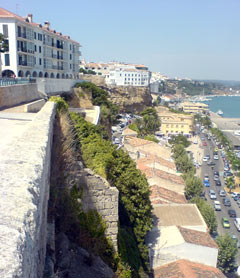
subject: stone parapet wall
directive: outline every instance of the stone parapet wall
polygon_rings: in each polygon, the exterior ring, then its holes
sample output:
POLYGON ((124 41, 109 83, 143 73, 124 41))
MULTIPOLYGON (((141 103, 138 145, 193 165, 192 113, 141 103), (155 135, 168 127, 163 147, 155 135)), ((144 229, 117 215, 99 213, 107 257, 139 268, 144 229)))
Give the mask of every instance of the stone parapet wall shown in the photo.
POLYGON ((33 83, 31 84, 21 84, 3 87, 0 87, 0 109, 6 108, 18 105, 24 103, 31 102, 36 100, 41 99, 45 96, 38 92, 38 89, 37 84, 33 83))
POLYGON ((51 156, 51 148, 53 128, 53 124, 55 116, 55 103, 49 101, 28 125, 26 129, 21 136, 16 137, 11 140, 6 148, 0 152, 0 170, 1 174, 0 179, 0 220, 0 252, 1 256, 0 265, 0 277, 9 278, 42 278, 43 272, 46 248, 47 220, 47 210, 49 194, 49 183, 51 156))

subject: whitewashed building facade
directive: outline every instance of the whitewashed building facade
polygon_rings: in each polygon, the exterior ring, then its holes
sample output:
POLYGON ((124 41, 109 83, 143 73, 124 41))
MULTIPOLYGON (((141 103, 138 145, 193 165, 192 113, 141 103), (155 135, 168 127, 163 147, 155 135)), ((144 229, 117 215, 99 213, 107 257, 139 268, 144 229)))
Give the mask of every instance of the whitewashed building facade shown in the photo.
POLYGON ((54 30, 50 29, 50 23, 46 22, 42 25, 33 22, 31 13, 25 18, 21 17, 2 8, 0 8, 0 31, 5 37, 9 46, 9 51, 1 54, 1 58, 2 64, 1 68, 3 77, 31 77, 54 78, 64 78, 71 79, 78 78, 79 72, 80 43, 72 40, 69 36, 65 36, 61 33, 54 30))

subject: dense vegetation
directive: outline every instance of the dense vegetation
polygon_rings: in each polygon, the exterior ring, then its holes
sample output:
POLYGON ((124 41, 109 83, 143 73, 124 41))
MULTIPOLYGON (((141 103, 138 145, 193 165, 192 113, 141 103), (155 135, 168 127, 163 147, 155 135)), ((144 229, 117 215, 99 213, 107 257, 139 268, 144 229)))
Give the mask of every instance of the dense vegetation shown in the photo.
POLYGON ((227 273, 231 272, 235 269, 236 265, 236 258, 238 250, 237 249, 236 242, 232 239, 230 235, 226 233, 222 236, 219 236, 216 240, 217 243, 219 248, 218 260, 217 267, 222 271, 225 273, 227 273))
POLYGON ((205 94, 212 94, 212 88, 213 90, 216 86, 216 85, 212 83, 200 82, 196 81, 180 80, 182 81, 178 81, 178 89, 182 89, 184 93, 185 93, 188 95, 200 95, 204 93, 205 94))
POLYGON ((147 108, 140 113, 141 118, 137 118, 134 123, 130 124, 129 127, 131 129, 137 132, 138 133, 138 137, 146 139, 152 141, 157 142, 159 141, 155 138, 154 133, 159 130, 160 125, 160 121, 156 110, 154 109, 156 108, 147 108))
POLYGON ((90 82, 80 82, 82 83, 78 83, 74 86, 78 87, 76 88, 80 87, 85 90, 90 91, 92 94, 92 101, 93 105, 95 105, 100 106, 101 110, 101 123, 105 125, 106 125, 106 121, 110 124, 112 124, 118 113, 118 107, 110 101, 109 101, 108 97, 108 93, 94 84, 90 82))
POLYGON ((117 187, 119 191, 119 197, 120 235, 121 244, 119 246, 119 252, 123 259, 131 258, 131 261, 126 261, 131 267, 135 276, 138 277, 138 271, 142 265, 146 270, 147 264, 147 248, 143 241, 146 234, 151 228, 152 224, 151 211, 151 205, 149 197, 150 194, 146 178, 141 174, 140 170, 136 169, 136 165, 126 152, 119 150, 108 141, 102 138, 101 132, 98 128, 91 124, 86 122, 82 117, 74 113, 71 113, 71 118, 74 124, 81 147, 82 156, 86 166, 92 169, 98 174, 107 179, 112 185, 117 187), (129 239, 138 255, 132 258, 132 251, 127 247, 129 239), (123 237, 124 234, 129 234, 128 238, 123 237), (137 244, 130 240, 131 238, 136 240, 137 244))

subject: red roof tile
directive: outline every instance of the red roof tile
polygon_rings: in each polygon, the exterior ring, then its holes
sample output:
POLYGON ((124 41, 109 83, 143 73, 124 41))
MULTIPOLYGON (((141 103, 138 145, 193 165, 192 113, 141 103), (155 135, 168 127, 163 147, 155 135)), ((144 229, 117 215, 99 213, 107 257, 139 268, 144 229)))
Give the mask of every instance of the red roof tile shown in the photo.
POLYGON ((184 196, 185 195, 180 194, 165 188, 155 185, 154 185, 150 187, 151 192, 150 199, 153 204, 169 203, 186 204, 187 202, 184 196), (160 200, 164 202, 157 202, 155 201, 160 200))
POLYGON ((179 230, 183 237, 186 242, 198 245, 200 245, 212 248, 218 248, 217 244, 216 243, 209 234, 209 233, 202 232, 190 229, 187 229, 182 227, 178 227, 179 230))
POLYGON ((157 278, 226 278, 226 276, 218 269, 214 267, 209 266, 197 263, 191 262, 187 260, 178 260, 178 261, 170 263, 154 269, 154 277, 157 278))

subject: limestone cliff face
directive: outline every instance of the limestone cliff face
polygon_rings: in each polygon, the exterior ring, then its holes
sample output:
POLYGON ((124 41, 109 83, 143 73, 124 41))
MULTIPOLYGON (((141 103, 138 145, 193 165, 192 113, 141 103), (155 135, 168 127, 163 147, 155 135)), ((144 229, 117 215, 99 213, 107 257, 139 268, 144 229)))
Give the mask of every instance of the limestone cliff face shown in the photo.
POLYGON ((142 111, 146 106, 150 106, 152 103, 152 97, 150 91, 148 87, 137 87, 129 86, 127 87, 123 86, 119 86, 117 87, 104 87, 104 89, 108 91, 110 96, 111 101, 115 104, 118 105, 121 111, 138 112, 142 111))

